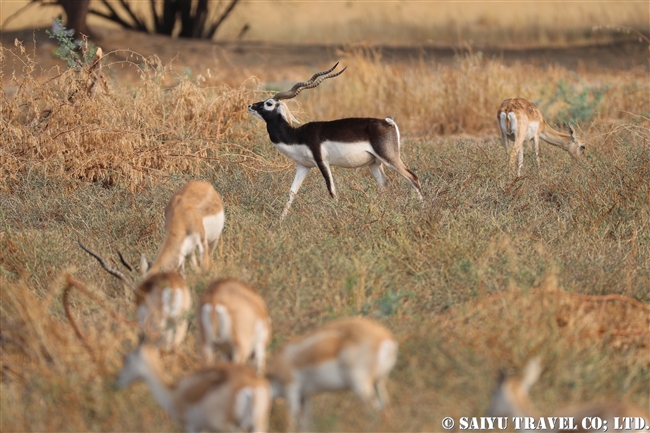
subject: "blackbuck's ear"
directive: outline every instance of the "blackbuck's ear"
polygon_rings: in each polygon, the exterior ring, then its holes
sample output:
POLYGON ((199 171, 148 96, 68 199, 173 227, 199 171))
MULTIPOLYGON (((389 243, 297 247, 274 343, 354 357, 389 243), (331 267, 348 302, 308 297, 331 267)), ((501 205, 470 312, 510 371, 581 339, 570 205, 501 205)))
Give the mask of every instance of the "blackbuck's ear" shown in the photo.
POLYGON ((521 385, 522 391, 528 393, 533 384, 538 380, 541 374, 542 369, 542 365, 541 358, 538 356, 529 361, 524 368, 523 376, 521 381, 521 385))
POLYGON ((568 124, 567 126, 570 134, 573 139, 577 138, 575 136, 575 132, 572 126, 570 125, 572 124, 568 124))
POLYGON ((293 115, 288 108, 285 102, 284 101, 280 101, 278 105, 278 111, 281 115, 291 126, 293 122, 300 124, 298 123, 300 123, 293 115))
POLYGON ((501 386, 505 381, 507 377, 507 376, 506 372, 504 368, 500 368, 498 372, 497 380, 498 386, 501 386))

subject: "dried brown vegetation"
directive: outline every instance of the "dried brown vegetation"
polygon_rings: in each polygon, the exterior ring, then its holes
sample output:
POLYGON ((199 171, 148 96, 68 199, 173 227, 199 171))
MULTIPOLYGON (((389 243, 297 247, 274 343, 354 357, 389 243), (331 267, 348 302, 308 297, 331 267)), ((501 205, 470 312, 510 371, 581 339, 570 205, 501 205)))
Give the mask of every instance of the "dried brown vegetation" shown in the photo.
MULTIPOLYGON (((2 94, 0 169, 0 258, 2 379, 0 383, 1 431, 173 430, 174 425, 141 385, 126 393, 112 388, 122 355, 135 344, 138 329, 108 311, 133 316, 130 296, 77 247, 76 238, 89 239, 106 255, 120 249, 129 257, 155 252, 164 237, 164 205, 184 181, 200 178, 210 181, 223 196, 227 223, 210 271, 188 274, 188 282, 198 296, 215 277, 236 277, 256 286, 268 304, 274 327, 271 353, 284 339, 333 318, 361 314, 376 318, 393 331, 400 342, 400 356, 389 383, 393 414, 385 418, 364 413, 353 395, 326 395, 314 401, 314 428, 327 431, 437 431, 444 416, 483 415, 498 367, 519 368, 532 356, 541 355, 547 368, 533 398, 546 413, 563 403, 603 398, 626 398, 645 408, 649 406, 650 291, 650 103, 645 72, 585 73, 580 78, 560 67, 506 66, 477 54, 463 57, 452 68, 416 61, 408 65, 387 65, 374 53, 341 53, 348 70, 340 78, 303 95, 294 110, 300 120, 356 116, 394 116, 403 134, 402 155, 422 180, 426 200, 421 205, 393 175, 390 190, 382 195, 368 173, 337 170, 340 202, 329 201, 321 177, 309 175, 285 225, 276 223, 294 171, 288 161, 270 146, 263 124, 245 115, 247 103, 261 99, 256 80, 240 76, 241 86, 207 85, 199 78, 175 77, 178 84, 170 89, 160 84, 167 71, 154 61, 143 62, 141 81, 128 86, 112 82, 108 92, 68 99, 82 77, 68 71, 53 79, 38 77, 24 54, 2 51, 3 59, 21 55, 27 68, 16 81, 16 95, 2 94), (603 89, 602 99, 578 127, 587 139, 587 155, 580 164, 542 143, 542 167, 515 181, 507 175, 505 154, 498 141, 494 115, 503 98, 518 95, 542 102, 551 120, 571 103, 551 101, 560 81, 577 91, 603 89), (92 349, 88 352, 68 324, 61 302, 66 272, 74 273, 108 308, 77 291, 70 292, 70 308, 92 349)), ((162 359, 171 378, 198 366, 194 326, 183 349, 162 359)), ((271 428, 281 430, 286 422, 276 406, 271 428)))

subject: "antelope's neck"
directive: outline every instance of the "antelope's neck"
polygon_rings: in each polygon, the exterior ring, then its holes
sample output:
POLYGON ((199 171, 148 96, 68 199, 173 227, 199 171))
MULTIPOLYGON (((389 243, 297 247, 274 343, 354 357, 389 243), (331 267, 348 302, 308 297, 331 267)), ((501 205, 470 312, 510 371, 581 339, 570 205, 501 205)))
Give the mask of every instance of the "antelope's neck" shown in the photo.
POLYGON ((540 126, 540 130, 539 134, 541 139, 547 142, 552 145, 559 147, 565 150, 568 150, 572 141, 571 135, 559 132, 551 127, 544 121, 540 126))
POLYGON ((186 236, 182 235, 167 233, 157 257, 156 258, 149 271, 150 274, 156 272, 166 270, 175 270, 178 266, 180 262, 182 250, 181 249, 186 236))
POLYGON ((160 371, 157 367, 152 365, 148 371, 144 378, 152 393, 157 402, 175 419, 177 419, 177 415, 175 411, 173 401, 174 387, 166 382, 165 382, 160 371))
POLYGON ((273 119, 267 123, 267 131, 271 140, 274 144, 283 143, 287 144, 296 143, 297 129, 288 124, 285 119, 273 119))

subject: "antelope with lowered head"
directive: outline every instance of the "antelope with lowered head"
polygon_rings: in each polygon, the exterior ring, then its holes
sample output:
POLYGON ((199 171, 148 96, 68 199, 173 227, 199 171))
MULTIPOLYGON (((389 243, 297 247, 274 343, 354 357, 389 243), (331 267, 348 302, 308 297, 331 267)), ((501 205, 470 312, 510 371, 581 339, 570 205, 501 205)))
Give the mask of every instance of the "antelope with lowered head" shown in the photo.
POLYGON ((265 369, 266 350, 271 332, 271 322, 265 302, 257 292, 244 282, 233 279, 217 280, 210 284, 203 295, 198 312, 199 344, 203 351, 204 357, 207 363, 213 363, 215 355, 215 349, 219 348, 229 356, 229 360, 236 363, 244 363, 253 358, 258 373, 263 374, 265 369))
POLYGON ((225 218, 223 205, 221 197, 210 183, 203 181, 192 181, 187 183, 176 192, 169 201, 165 210, 165 238, 156 258, 150 267, 143 254, 141 261, 141 272, 148 275, 164 270, 184 270, 185 257, 190 255, 193 266, 197 266, 197 255, 201 266, 205 269, 209 266, 210 256, 217 244, 224 226, 225 218), (192 253, 198 250, 196 256, 192 253))
POLYGON ((316 73, 307 81, 297 83, 288 91, 278 93, 266 100, 254 103, 248 106, 249 113, 265 121, 270 138, 275 147, 283 154, 294 160, 297 166, 296 174, 290 189, 290 196, 281 215, 281 220, 285 218, 294 199, 309 170, 314 167, 318 168, 325 180, 330 195, 336 200, 337 195, 330 166, 353 168, 368 166, 381 189, 386 185, 387 181, 383 168, 383 163, 406 178, 416 190, 418 196, 422 201, 422 190, 417 176, 405 166, 400 157, 400 134, 396 123, 390 116, 384 119, 368 118, 347 118, 330 121, 316 121, 294 128, 289 120, 291 115, 282 101, 296 97, 303 90, 313 88, 319 85, 323 80, 341 75, 346 68, 332 74, 338 63, 328 70, 316 73))
MULTIPOLYGON (((540 358, 535 358, 528 362, 524 369, 523 374, 520 378, 507 378, 501 374, 497 387, 493 392, 487 416, 494 417, 530 417, 537 420, 542 416, 536 409, 530 399, 529 394, 530 389, 538 379, 542 370, 540 358)), ((547 418, 554 418, 573 419, 573 426, 562 426, 558 425, 547 430, 553 432, 571 431, 576 432, 586 432, 592 430, 587 426, 583 425, 583 419, 597 417, 605 422, 611 431, 615 426, 615 418, 619 418, 619 425, 624 426, 620 420, 624 417, 640 417, 646 419, 646 415, 638 408, 630 404, 612 400, 571 407, 563 408, 547 418)), ((637 432, 647 431, 643 428, 639 430, 625 430, 637 432)), ((535 429, 528 429, 524 428, 523 431, 535 431, 535 429)))
MULTIPOLYGON (((136 314, 142 333, 152 341, 161 338, 163 344, 168 351, 178 347, 185 339, 189 324, 189 316, 192 306, 192 297, 189 287, 181 275, 175 271, 167 271, 150 274, 136 287, 129 277, 109 265, 102 257, 79 242, 80 247, 94 257, 107 272, 121 280, 135 295, 136 314)), ((132 269, 125 261, 120 254, 120 258, 125 266, 132 269)))
POLYGON ((307 431, 310 418, 310 397, 323 392, 352 389, 361 400, 379 410, 386 406, 389 401, 386 385, 386 378, 396 363, 398 344, 391 332, 379 324, 364 318, 353 318, 333 321, 294 339, 283 345, 271 361, 267 377, 270 381, 274 398, 283 397, 287 402, 289 413, 289 431, 295 431, 297 420, 301 431, 307 431))
POLYGON ((509 152, 509 160, 510 166, 520 177, 523 164, 523 145, 525 141, 532 141, 536 158, 537 167, 540 167, 539 150, 539 138, 566 151, 577 161, 585 152, 585 145, 570 125, 568 126, 569 134, 562 133, 554 129, 546 122, 537 106, 533 103, 523 98, 504 99, 497 113, 497 119, 498 127, 504 148, 509 152), (509 147, 509 140, 514 141, 513 148, 509 147))
POLYGON ((186 432, 217 431, 239 431, 264 432, 268 430, 268 425, 271 402, 270 397, 271 393, 268 381, 258 376, 250 366, 226 363, 200 370, 185 376, 172 386, 164 380, 159 353, 154 346, 144 343, 124 358, 124 365, 118 376, 117 383, 118 387, 125 388, 138 379, 144 380, 157 401, 177 423, 183 426, 186 432))

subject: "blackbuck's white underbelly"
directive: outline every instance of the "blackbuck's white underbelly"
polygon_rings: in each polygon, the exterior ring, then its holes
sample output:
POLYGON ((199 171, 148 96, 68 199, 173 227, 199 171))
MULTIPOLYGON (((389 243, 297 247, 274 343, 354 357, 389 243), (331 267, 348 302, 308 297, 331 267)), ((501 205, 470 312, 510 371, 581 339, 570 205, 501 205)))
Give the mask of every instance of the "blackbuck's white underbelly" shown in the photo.
MULTIPOLYGON (((366 166, 374 162, 375 160, 374 152, 369 142, 346 142, 324 141, 321 146, 321 155, 324 161, 328 161, 330 165, 347 168, 354 168, 366 166)), ((316 167, 317 165, 311 150, 305 145, 295 144, 289 145, 282 143, 275 144, 275 146, 281 153, 297 162, 297 163, 306 167, 316 167)))
POLYGON ((208 243, 218 239, 224 227, 225 221, 225 216, 223 210, 216 214, 203 217, 203 223, 206 236, 208 243))
POLYGON ((193 233, 185 237, 181 246, 181 253, 179 258, 179 262, 182 263, 185 257, 192 253, 197 248, 202 251, 202 245, 199 233, 193 233))
POLYGON ((338 142, 327 141, 322 144, 323 152, 323 158, 328 159, 331 165, 346 168, 354 168, 368 165, 375 161, 375 156, 371 153, 373 150, 369 142, 342 143, 338 142))
POLYGON ((303 395, 314 395, 322 392, 343 390, 350 387, 349 379, 338 359, 333 359, 311 366, 304 366, 297 373, 303 395))
POLYGON ((529 122, 528 127, 526 131, 525 141, 532 140, 537 134, 539 127, 540 122, 529 122))

